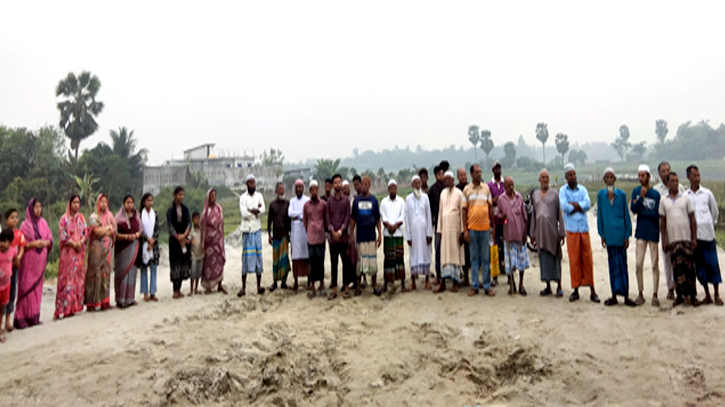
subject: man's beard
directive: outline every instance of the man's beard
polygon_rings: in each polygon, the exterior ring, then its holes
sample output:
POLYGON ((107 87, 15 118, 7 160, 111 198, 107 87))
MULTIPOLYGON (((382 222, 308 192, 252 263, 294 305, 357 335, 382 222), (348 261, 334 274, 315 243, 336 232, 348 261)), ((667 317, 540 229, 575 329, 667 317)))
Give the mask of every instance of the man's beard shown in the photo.
POLYGON ((247 192, 248 190, 249 195, 253 195, 255 193, 256 189, 256 188, 257 187, 253 188, 248 187, 247 192))
POLYGON ((419 199, 421 198, 422 194, 422 193, 421 189, 414 189, 413 192, 415 197, 419 199))

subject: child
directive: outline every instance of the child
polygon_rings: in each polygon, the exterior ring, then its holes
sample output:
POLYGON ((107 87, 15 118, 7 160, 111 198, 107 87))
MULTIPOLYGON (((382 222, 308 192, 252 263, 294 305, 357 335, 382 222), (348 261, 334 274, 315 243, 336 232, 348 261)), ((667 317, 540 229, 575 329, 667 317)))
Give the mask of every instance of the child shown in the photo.
POLYGON ((204 251, 202 245, 202 235, 200 221, 200 214, 195 211, 192 216, 193 227, 190 234, 191 236, 191 253, 192 257, 191 278, 191 290, 189 294, 190 296, 198 293, 199 282, 201 277, 204 261, 204 251))
MULTIPOLYGON (((10 294, 8 303, 4 306, 5 328, 6 332, 12 332, 13 328, 12 315, 15 309, 15 304, 17 288, 17 271, 24 253, 26 242, 23 233, 17 228, 18 220, 18 213, 16 209, 10 209, 5 214, 6 223, 5 225, 7 230, 13 233, 13 238, 11 244, 17 251, 17 257, 12 266, 12 276, 10 286, 10 294)), ((0 315, 0 328, 2 328, 2 315, 0 315)))
MULTIPOLYGON (((11 280, 13 274, 13 264, 17 258, 17 249, 11 245, 14 237, 13 229, 7 228, 0 232, 0 307, 4 307, 10 302, 11 280)), ((0 328, 0 343, 5 343, 5 338, 3 332, 0 328)))

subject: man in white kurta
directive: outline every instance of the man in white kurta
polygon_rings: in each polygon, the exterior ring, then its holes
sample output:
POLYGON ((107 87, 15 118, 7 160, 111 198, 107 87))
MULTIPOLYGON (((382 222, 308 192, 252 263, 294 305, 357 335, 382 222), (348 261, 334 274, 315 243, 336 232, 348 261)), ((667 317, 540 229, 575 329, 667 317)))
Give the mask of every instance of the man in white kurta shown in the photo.
POLYGON ((463 197, 462 192, 454 187, 455 177, 451 171, 447 171, 444 175, 445 188, 441 192, 439 204, 439 213, 436 233, 441 236, 441 285, 434 291, 438 293, 446 290, 445 280, 449 279, 453 280, 453 286, 452 291, 457 293, 461 274, 461 266, 462 266, 460 253, 463 229, 462 210, 462 203, 463 197))
POLYGON ((294 283, 293 290, 297 291, 299 287, 298 282, 299 277, 309 277, 309 257, 307 235, 303 220, 303 215, 304 205, 311 199, 304 195, 304 184, 302 180, 298 179, 295 183, 295 194, 297 195, 290 200, 288 211, 288 215, 291 220, 290 249, 293 269, 294 283))
POLYGON ((406 197, 405 204, 405 229, 404 233, 409 249, 409 260, 412 282, 410 290, 416 290, 416 279, 418 275, 424 275, 426 280, 426 289, 432 289, 429 279, 431 260, 431 245, 433 237, 432 218, 429 200, 427 194, 423 193, 421 189, 421 182, 420 178, 417 174, 412 180, 413 192, 406 197))
POLYGON ((389 180, 388 187, 389 196, 385 197, 381 202, 380 207, 381 220, 383 225, 384 247, 384 291, 386 291, 388 284, 394 284, 396 279, 402 281, 401 289, 404 293, 407 289, 405 285, 404 244, 403 239, 404 235, 403 228, 405 217, 405 202, 401 197, 397 196, 397 182, 394 180, 389 180))
POLYGON ((266 291, 261 286, 261 278, 263 271, 263 264, 260 216, 265 213, 265 205, 263 196, 256 189, 256 181, 254 175, 248 174, 246 178, 247 190, 239 199, 240 205, 243 250, 242 257, 242 288, 237 294, 238 298, 246 294, 246 280, 247 274, 255 274, 257 279, 257 291, 260 296, 266 291))

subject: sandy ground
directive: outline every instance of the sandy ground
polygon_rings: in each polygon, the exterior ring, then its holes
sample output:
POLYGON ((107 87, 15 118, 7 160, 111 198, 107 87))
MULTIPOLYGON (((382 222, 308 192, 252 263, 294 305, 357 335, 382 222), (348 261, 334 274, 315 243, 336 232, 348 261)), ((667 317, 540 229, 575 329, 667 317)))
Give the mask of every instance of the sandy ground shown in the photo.
MULTIPOLYGON (((307 299, 304 292, 277 291, 263 296, 204 295, 172 301, 167 268, 160 270, 160 303, 144 303, 132 309, 80 315, 60 322, 52 322, 54 295, 49 289, 43 301, 43 326, 11 333, 1 349, 0 405, 128 406, 133 405, 373 406, 562 405, 712 406, 725 404, 725 334, 725 307, 673 308, 666 300, 660 309, 650 306, 651 272, 645 271, 647 304, 634 310, 622 305, 610 308, 584 300, 571 304, 566 299, 542 298, 537 293, 542 287, 535 257, 525 280, 530 296, 507 296, 507 285, 499 286, 496 298, 468 297, 465 291, 435 295, 428 291, 374 297, 369 288, 362 296, 347 300, 307 299)), ((593 233, 596 285, 603 300, 610 294, 606 253, 593 233)), ((232 294, 240 287, 241 250, 228 246, 225 283, 232 294)), ((636 291, 634 245, 629 249, 630 291, 636 291)), ((265 247, 264 285, 271 284, 271 247, 265 247)), ((565 254, 563 283, 567 297, 571 292, 565 254)), ((664 276, 659 287, 662 298, 666 292, 664 276)))

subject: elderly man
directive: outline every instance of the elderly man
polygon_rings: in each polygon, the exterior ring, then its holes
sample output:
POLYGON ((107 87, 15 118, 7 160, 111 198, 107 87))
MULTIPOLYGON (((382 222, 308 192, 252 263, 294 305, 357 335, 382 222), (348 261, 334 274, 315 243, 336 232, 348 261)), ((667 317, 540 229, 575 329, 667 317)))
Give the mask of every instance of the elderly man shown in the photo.
POLYGON ((344 292, 343 296, 346 300, 350 298, 349 285, 355 281, 354 273, 347 252, 349 240, 349 232, 350 214, 351 208, 348 197, 343 193, 342 186, 342 179, 340 174, 336 174, 332 177, 334 193, 327 202, 326 207, 327 228, 329 235, 329 239, 331 270, 331 284, 332 292, 328 299, 332 300, 337 297, 338 267, 338 260, 342 259, 342 268, 344 292))
POLYGON ((540 292, 540 296, 547 296, 552 294, 551 281, 557 281, 556 299, 564 296, 561 286, 561 270, 562 248, 566 234, 563 215, 561 208, 558 194, 554 191, 550 191, 550 175, 544 168, 539 175, 540 189, 533 194, 533 213, 531 218, 530 237, 533 245, 537 247, 540 263, 541 281, 546 283, 546 288, 540 292))
POLYGON ((706 294, 703 304, 712 304, 713 300, 710 295, 708 284, 712 284, 714 291, 714 303, 719 306, 723 306, 723 302, 719 294, 719 285, 722 281, 717 253, 714 226, 717 222, 719 215, 719 211, 714 197, 711 191, 700 184, 700 175, 698 167, 691 164, 687 169, 687 175, 690 182, 690 188, 686 194, 694 206, 697 229, 697 245, 695 249, 695 261, 697 268, 697 278, 703 286, 706 294))
POLYGON ((431 264, 431 246, 433 235, 432 216, 427 194, 423 193, 421 189, 421 178, 417 175, 412 178, 413 192, 406 197, 405 204, 405 238, 409 247, 409 262, 410 266, 412 283, 410 289, 411 291, 416 289, 416 280, 418 275, 424 275, 426 281, 425 288, 429 290, 432 288, 429 281, 430 268, 431 264))
POLYGON ((376 197, 370 194, 371 180, 366 176, 362 178, 362 187, 361 194, 355 197, 351 214, 351 234, 356 245, 358 259, 357 262, 357 285, 354 296, 358 296, 362 293, 361 280, 362 275, 367 274, 371 275, 373 290, 375 295, 380 296, 382 291, 377 287, 377 250, 381 244, 381 238, 382 232, 380 211, 378 202, 376 197))
POLYGON ((670 172, 667 177, 667 181, 670 187, 669 193, 661 198, 659 211, 661 218, 661 229, 663 250, 670 258, 673 269, 673 278, 675 282, 676 292, 675 306, 683 304, 686 299, 694 306, 701 305, 696 297, 696 270, 694 252, 697 245, 697 225, 694 206, 691 200, 679 191, 679 182, 678 175, 674 172, 670 172))
POLYGON ((506 176, 504 180, 505 193, 499 197, 498 202, 499 216, 504 224, 503 236, 504 240, 504 260, 506 273, 509 275, 510 283, 509 295, 514 295, 517 291, 515 279, 515 271, 519 272, 520 281, 518 291, 520 295, 526 296, 527 292, 524 287, 524 272, 529 266, 529 261, 528 250, 526 246, 526 235, 528 219, 527 213, 523 198, 514 188, 514 182, 512 177, 506 176))
MULTIPOLYGON (((505 190, 503 183, 501 162, 495 161, 492 167, 493 178, 487 183, 488 187, 491 192, 493 207, 494 231, 492 232, 494 244, 496 244, 498 248, 499 258, 499 270, 501 270, 505 273, 504 257, 503 226, 503 221, 498 214, 498 200, 500 196, 504 194, 505 190)), ((498 278, 497 276, 493 278, 492 286, 498 286, 498 278)))
MULTIPOLYGON (((289 206, 288 213, 291 223, 291 233, 290 237, 291 249, 291 255, 293 270, 294 281, 293 292, 299 289, 298 279, 302 277, 308 278, 309 274, 309 253, 307 239, 307 235, 303 220, 303 213, 304 205, 308 202, 310 198, 304 195, 304 182, 299 178, 295 183, 295 197, 291 199, 289 206)), ((309 289, 309 278, 307 285, 309 289)))
MULTIPOLYGON (((661 181, 653 187, 659 194, 662 199, 669 195, 669 189, 668 176, 671 171, 671 167, 669 163, 663 160, 658 166, 658 174, 661 181)), ((663 260, 665 275, 668 289, 667 300, 673 300, 674 298, 675 283, 673 277, 673 267, 671 261, 670 256, 666 255, 664 251, 660 251, 660 256, 663 260)), ((678 185, 678 189, 680 193, 685 194, 686 192, 682 185, 678 185)))
POLYGON ((312 299, 318 294, 314 286, 315 282, 319 281, 319 295, 324 297, 324 270, 325 248, 325 225, 327 224, 326 213, 326 203, 318 195, 318 185, 317 181, 311 180, 309 187, 311 198, 303 207, 303 222, 306 230, 310 265, 310 271, 309 280, 311 284, 311 289, 308 293, 308 298, 312 299))
POLYGON ((403 236, 404 238, 403 228, 405 217, 405 203, 403 199, 397 195, 397 182, 391 178, 388 184, 388 190, 389 196, 384 198, 380 205, 381 220, 383 224, 384 248, 384 287, 383 292, 387 291, 388 284, 395 284, 395 280, 402 280, 401 290, 406 293, 405 280, 404 249, 403 236))
POLYGON ((478 164, 473 164, 470 168, 473 183, 467 185, 462 193, 461 211, 463 234, 463 240, 469 243, 471 262, 472 289, 468 292, 470 297, 479 293, 479 269, 483 271, 482 287, 487 296, 494 296, 495 292, 491 289, 490 262, 490 248, 489 244, 493 222, 492 197, 488 185, 482 182, 482 170, 478 164))
POLYGON ((575 167, 570 163, 564 167, 567 184, 560 188, 559 199, 563 212, 567 235, 566 239, 570 265, 571 284, 574 291, 568 300, 572 302, 579 299, 579 287, 584 286, 591 287, 590 300, 597 303, 601 302, 594 288, 593 265, 593 260, 587 215, 591 205, 587 190, 583 185, 578 185, 575 167))
POLYGON ((658 307, 660 305, 658 297, 659 279, 659 250, 658 246, 660 233, 659 228, 659 205, 661 196, 657 190, 650 187, 650 180, 651 176, 649 166, 642 164, 638 170, 638 174, 640 185, 634 188, 632 193, 631 208, 632 213, 637 214, 635 235, 636 241, 636 272, 639 294, 635 302, 637 306, 645 303, 643 292, 643 279, 644 263, 646 252, 649 248, 652 267, 653 287, 652 306, 658 307))
POLYGON ((446 284, 445 280, 449 279, 453 281, 453 286, 452 291, 457 293, 460 280, 461 267, 460 248, 462 238, 463 226, 461 208, 462 210, 463 194, 459 190, 455 188, 455 179, 454 174, 450 171, 444 172, 445 187, 440 194, 440 203, 437 227, 436 231, 440 241, 441 253, 441 263, 440 284, 434 292, 439 293, 446 290, 446 284))
POLYGON ((237 294, 238 298, 246 295, 246 282, 247 274, 256 274, 257 280, 257 291, 261 296, 265 290, 261 286, 261 280, 263 268, 262 245, 260 215, 265 213, 265 205, 263 197, 260 193, 256 191, 256 181, 254 175, 250 174, 246 176, 247 191, 240 196, 240 210, 242 218, 241 224, 243 245, 242 264, 242 279, 243 287, 237 294))
POLYGON ((278 181, 275 191, 276 197, 274 201, 270 203, 267 224, 268 240, 273 249, 273 284, 268 288, 271 293, 278 288, 278 282, 281 282, 281 289, 287 289, 286 279, 290 270, 289 254, 290 219, 288 214, 289 202, 284 198, 285 190, 284 183, 278 181))
POLYGON ((629 286, 626 251, 629 246, 629 239, 632 233, 632 224, 627 203, 627 198, 625 192, 614 187, 616 176, 612 168, 606 168, 603 177, 606 187, 598 192, 597 199, 597 223, 598 233, 601 239, 602 248, 607 248, 611 291, 613 296, 606 300, 604 304, 610 306, 618 304, 617 295, 624 297, 625 305, 632 307, 636 305, 629 297, 629 286))
MULTIPOLYGON (((463 243, 463 249, 460 254, 463 256, 462 263, 463 278, 462 282, 462 286, 466 287, 470 285, 468 273, 470 269, 471 265, 470 254, 470 250, 469 243, 464 240, 463 243)), ((456 186, 462 193, 468 184, 468 176, 465 168, 459 168, 457 174, 458 183, 456 186)))

